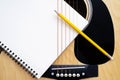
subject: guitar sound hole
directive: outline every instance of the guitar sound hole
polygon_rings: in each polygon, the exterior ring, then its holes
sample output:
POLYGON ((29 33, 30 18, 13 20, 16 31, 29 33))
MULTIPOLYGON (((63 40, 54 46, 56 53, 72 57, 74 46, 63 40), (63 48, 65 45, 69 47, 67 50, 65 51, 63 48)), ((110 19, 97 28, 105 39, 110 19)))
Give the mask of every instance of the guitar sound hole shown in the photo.
POLYGON ((87 8, 85 3, 84 0, 64 0, 73 8, 81 15, 85 18, 86 18, 87 14, 87 8))

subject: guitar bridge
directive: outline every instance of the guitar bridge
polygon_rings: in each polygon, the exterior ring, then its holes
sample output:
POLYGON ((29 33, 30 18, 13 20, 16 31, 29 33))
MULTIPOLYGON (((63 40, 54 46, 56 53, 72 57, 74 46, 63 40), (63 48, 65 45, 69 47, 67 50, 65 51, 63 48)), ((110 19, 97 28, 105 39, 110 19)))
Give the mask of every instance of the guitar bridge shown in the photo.
POLYGON ((53 66, 49 66, 51 67, 44 73, 42 77, 51 78, 59 80, 76 80, 84 78, 95 77, 99 76, 98 75, 98 66, 96 65, 51 65, 53 66))

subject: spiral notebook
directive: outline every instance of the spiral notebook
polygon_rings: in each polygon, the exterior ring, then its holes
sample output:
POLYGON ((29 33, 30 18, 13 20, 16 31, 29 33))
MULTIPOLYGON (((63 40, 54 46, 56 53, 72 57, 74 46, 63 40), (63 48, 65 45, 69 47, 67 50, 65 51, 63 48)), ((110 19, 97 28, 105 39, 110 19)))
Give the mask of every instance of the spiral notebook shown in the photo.
POLYGON ((55 60, 65 49, 70 43, 77 35, 77 33, 67 25, 60 19, 59 19, 54 11, 55 10, 57 10, 65 15, 70 18, 71 22, 72 21, 78 26, 82 29, 86 26, 88 22, 82 17, 73 9, 66 3, 62 0, 15 0, 0 0, 0 46, 11 56, 28 71, 34 76, 39 79, 42 75, 55 60), (77 17, 77 20, 74 20, 74 17, 77 17), (76 15, 73 17, 72 18, 73 14, 72 13, 73 13, 76 15), (71 15, 69 12, 72 12, 71 15))

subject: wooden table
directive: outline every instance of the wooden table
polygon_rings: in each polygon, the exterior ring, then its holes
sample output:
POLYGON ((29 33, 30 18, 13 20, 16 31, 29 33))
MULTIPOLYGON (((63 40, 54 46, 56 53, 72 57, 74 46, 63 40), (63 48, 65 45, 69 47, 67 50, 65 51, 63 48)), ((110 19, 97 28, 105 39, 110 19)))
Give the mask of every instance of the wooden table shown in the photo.
MULTIPOLYGON (((110 11, 113 21, 114 25, 115 37, 115 45, 114 56, 114 60, 113 60, 101 65, 99 65, 99 77, 83 79, 84 80, 119 80, 120 78, 120 44, 119 39, 120 41, 120 34, 119 36, 120 32, 120 0, 104 0, 105 3, 108 7, 110 11)), ((18 65, 13 61, 3 52, 2 52, 0 56, 0 80, 37 80, 33 78, 18 65)), ((74 48, 73 43, 75 42, 72 42, 70 46, 63 52, 53 64, 81 64, 75 57, 73 53, 73 46, 74 48), (71 57, 69 56, 70 54, 71 56, 71 57)), ((38 79, 41 80, 50 80, 52 79, 43 78, 38 79)))

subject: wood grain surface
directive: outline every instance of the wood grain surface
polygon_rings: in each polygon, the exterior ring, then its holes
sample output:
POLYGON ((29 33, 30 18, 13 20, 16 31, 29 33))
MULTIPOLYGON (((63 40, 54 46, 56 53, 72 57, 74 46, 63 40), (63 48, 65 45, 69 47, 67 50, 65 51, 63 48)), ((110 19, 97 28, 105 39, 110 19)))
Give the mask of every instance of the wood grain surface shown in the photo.
MULTIPOLYGON (((101 65, 99 65, 99 75, 98 77, 83 79, 84 80, 119 80, 120 78, 120 34, 119 36, 120 32, 120 0, 104 0, 104 1, 108 8, 112 17, 113 23, 114 23, 115 39, 115 45, 114 56, 114 60, 113 60, 101 65)), ((0 57, 0 80, 38 80, 36 79, 32 78, 31 76, 10 58, 4 53, 6 52, 1 52, 0 57)), ((53 64, 83 64, 79 62, 75 57, 73 52, 74 42, 72 42, 68 48, 63 52, 53 64)), ((53 80, 55 79, 41 78, 39 80, 53 80)))

